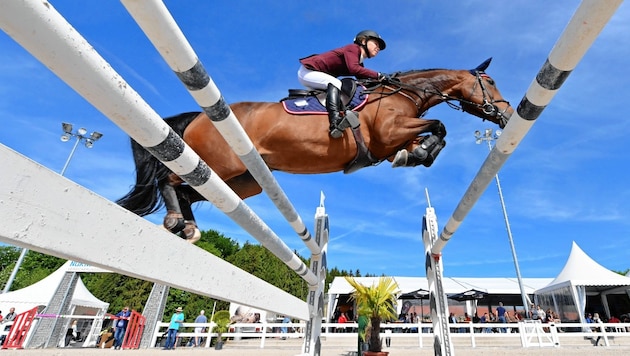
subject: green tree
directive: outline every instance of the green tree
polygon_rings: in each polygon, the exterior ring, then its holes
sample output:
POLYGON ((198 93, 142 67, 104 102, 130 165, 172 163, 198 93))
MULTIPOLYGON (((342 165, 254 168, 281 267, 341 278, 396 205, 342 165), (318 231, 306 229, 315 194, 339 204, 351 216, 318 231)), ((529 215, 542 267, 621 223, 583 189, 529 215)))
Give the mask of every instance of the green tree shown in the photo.
POLYGON ((16 262, 19 256, 21 251, 19 248, 11 246, 0 246, 0 285, 3 290, 12 272, 16 262))

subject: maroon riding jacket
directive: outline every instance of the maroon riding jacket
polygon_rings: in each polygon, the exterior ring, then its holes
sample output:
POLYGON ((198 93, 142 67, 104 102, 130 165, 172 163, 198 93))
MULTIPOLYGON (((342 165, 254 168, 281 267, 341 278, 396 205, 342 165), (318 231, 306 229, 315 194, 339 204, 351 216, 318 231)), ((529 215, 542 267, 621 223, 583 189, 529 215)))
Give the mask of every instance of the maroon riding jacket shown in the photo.
POLYGON ((360 62, 361 50, 359 45, 353 43, 321 54, 316 54, 300 59, 300 62, 308 69, 326 73, 336 77, 345 76, 354 76, 360 79, 369 78, 378 79, 378 72, 365 68, 360 62))

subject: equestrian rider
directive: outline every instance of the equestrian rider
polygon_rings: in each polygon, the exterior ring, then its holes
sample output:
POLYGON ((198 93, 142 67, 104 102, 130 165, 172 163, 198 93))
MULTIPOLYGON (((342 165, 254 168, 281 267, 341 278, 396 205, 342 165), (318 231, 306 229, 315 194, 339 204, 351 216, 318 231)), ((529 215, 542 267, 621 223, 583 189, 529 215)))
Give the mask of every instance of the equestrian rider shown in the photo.
POLYGON ((353 43, 320 54, 316 54, 300 59, 301 66, 298 71, 298 78, 302 85, 312 89, 327 90, 326 107, 328 111, 330 126, 330 133, 333 138, 340 138, 345 127, 339 127, 343 120, 345 111, 340 99, 340 93, 342 82, 336 77, 345 76, 354 76, 359 79, 375 79, 382 80, 388 78, 388 75, 365 68, 363 64, 364 59, 374 57, 382 50, 386 49, 386 44, 379 34, 371 30, 365 30, 358 33, 355 37, 353 43))

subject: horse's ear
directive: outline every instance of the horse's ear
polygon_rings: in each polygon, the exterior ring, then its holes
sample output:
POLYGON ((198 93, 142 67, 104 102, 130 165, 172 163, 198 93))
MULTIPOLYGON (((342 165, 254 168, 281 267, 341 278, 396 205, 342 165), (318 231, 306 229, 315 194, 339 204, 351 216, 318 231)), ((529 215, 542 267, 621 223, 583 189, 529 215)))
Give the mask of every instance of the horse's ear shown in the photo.
POLYGON ((490 63, 492 59, 492 57, 490 57, 474 69, 469 71, 471 72, 470 73, 474 75, 478 72, 483 72, 486 70, 490 63))

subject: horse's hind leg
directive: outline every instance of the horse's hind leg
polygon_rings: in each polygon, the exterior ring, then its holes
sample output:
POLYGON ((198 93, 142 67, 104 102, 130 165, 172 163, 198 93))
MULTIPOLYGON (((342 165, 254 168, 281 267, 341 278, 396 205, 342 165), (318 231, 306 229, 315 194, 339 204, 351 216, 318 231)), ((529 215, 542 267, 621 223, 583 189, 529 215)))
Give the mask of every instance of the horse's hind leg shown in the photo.
POLYGON ((190 195, 191 193, 195 194, 196 192, 193 188, 187 185, 181 185, 176 188, 179 206, 184 220, 184 227, 179 234, 179 236, 187 240, 188 242, 193 243, 197 242, 201 237, 201 233, 196 224, 192 210, 190 195))
POLYGON ((167 214, 164 218, 163 223, 164 227, 169 231, 176 234, 183 230, 185 226, 184 219, 180 206, 177 191, 176 193, 176 188, 167 181, 164 181, 159 183, 159 189, 165 204, 167 210, 167 214))

